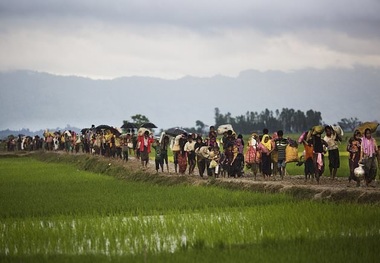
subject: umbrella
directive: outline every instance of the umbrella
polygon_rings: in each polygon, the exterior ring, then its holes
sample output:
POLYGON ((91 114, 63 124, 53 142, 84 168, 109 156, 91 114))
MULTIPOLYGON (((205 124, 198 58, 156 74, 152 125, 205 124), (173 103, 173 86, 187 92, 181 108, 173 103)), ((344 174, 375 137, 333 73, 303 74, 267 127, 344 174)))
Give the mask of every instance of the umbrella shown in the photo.
POLYGON ((100 125, 96 127, 95 130, 98 131, 105 130, 103 131, 107 130, 112 131, 110 132, 117 136, 121 135, 120 134, 120 132, 115 128, 108 125, 100 125))
POLYGON ((141 127, 150 129, 152 128, 156 128, 158 127, 154 124, 150 122, 148 122, 143 124, 142 123, 141 127))
POLYGON ((136 129, 137 127, 135 123, 124 123, 121 127, 121 128, 128 129, 136 129))
POLYGON ((174 137, 181 134, 186 133, 187 133, 187 131, 183 129, 176 127, 172 128, 171 128, 165 131, 166 134, 174 137))
POLYGON ((88 128, 83 128, 81 131, 82 134, 88 133, 86 132, 92 129, 88 128))
POLYGON ((98 131, 103 130, 107 130, 113 128, 111 126, 107 125, 98 125, 100 126, 96 126, 95 129, 96 130, 98 131))

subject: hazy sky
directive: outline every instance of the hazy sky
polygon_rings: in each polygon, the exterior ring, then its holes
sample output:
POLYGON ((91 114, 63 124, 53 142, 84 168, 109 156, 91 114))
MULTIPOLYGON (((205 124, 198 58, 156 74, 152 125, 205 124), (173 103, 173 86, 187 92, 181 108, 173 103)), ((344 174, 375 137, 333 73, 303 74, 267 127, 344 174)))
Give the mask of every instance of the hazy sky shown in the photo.
MULTIPOLYGON (((206 120, 209 125, 213 122, 214 108, 219 107, 222 113, 232 112, 233 117, 251 111, 261 112, 266 107, 273 111, 284 107, 305 110, 311 109, 322 112, 323 121, 336 122, 343 118, 358 117, 364 121, 380 120, 379 86, 380 66, 380 0, 278 0, 274 1, 242 0, 227 1, 223 0, 61 0, 0 0, 0 73, 21 69, 61 75, 73 75, 101 79, 112 79, 124 76, 146 76, 167 79, 179 79, 185 76, 202 77, 198 80, 203 90, 218 89, 207 85, 212 82, 211 77, 220 75, 230 77, 229 92, 220 90, 212 102, 199 105, 201 114, 194 109, 193 102, 182 92, 178 93, 182 104, 173 106, 170 102, 164 105, 156 102, 154 93, 145 101, 152 109, 147 113, 145 105, 114 105, 107 116, 101 110, 91 113, 99 117, 98 123, 110 123, 110 115, 115 119, 112 123, 120 123, 134 114, 143 113, 164 127, 177 126, 194 126, 196 120, 206 120), (269 99, 267 104, 253 103, 254 96, 271 87, 284 91, 279 102, 269 99), (239 86, 239 73, 251 70, 262 72, 246 82, 244 88, 239 86), (314 79, 308 79, 307 70, 317 70, 324 79, 320 82, 318 76, 311 86, 306 84, 314 79), (350 85, 350 75, 336 75, 338 70, 352 71, 354 85, 350 85), (276 83, 278 73, 270 74, 274 71, 289 73, 279 79, 288 81, 276 83), (247 95, 231 101, 231 97, 241 93, 243 89, 248 89, 247 95), (170 119, 157 116, 168 116, 167 111, 172 114, 170 119), (333 111, 325 106, 337 105, 333 111), (313 99, 309 102, 304 99, 311 95, 313 99), (372 76, 362 81, 361 76, 372 76), (258 85, 268 83, 274 86, 258 85), (361 74, 364 67, 366 74, 361 74)), ((74 97, 67 101, 43 100, 42 96, 35 98, 29 108, 24 106, 31 94, 46 94, 42 84, 34 83, 33 90, 27 85, 26 95, 12 94, 8 90, 17 90, 15 82, 0 86, 0 121, 2 127, 14 129, 25 127, 34 129, 69 125, 84 126, 93 121, 91 117, 79 115, 82 119, 59 119, 39 113, 54 110, 60 113, 83 103, 83 99, 74 97)), ((99 101, 99 96, 86 89, 87 101, 99 101)), ((127 93, 136 87, 123 87, 127 93)), ((158 92, 165 92, 165 88, 157 86, 158 92)), ((51 87, 52 92, 57 94, 57 87, 51 87)), ((110 100, 103 95, 101 101, 110 100)))
POLYGON ((163 78, 177 78, 187 75, 204 77, 217 75, 236 76, 243 70, 252 69, 263 71, 272 70, 291 71, 306 68, 351 68, 356 65, 380 67, 380 1, 376 0, 314 0, 271 1, 245 0, 226 1, 222 0, 195 0, 189 1, 173 0, 27 0, 0 0, 0 71, 27 69, 65 75, 77 75, 95 78, 112 78, 122 76, 151 76, 163 78))

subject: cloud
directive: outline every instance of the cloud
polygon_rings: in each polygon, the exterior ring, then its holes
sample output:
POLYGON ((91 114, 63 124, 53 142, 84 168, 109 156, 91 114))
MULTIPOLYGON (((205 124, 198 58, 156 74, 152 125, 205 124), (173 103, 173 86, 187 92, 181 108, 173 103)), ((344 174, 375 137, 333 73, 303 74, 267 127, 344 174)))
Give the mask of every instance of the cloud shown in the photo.
POLYGON ((272 1, 250 0, 242 0, 230 1, 226 0, 192 1, 164 0, 157 1, 147 0, 115 0, 111 1, 103 0, 96 1, 88 0, 78 1, 74 0, 56 1, 36 0, 32 1, 27 0, 17 1, 0 1, 0 12, 3 16, 28 18, 45 20, 82 18, 86 20, 97 20, 109 23, 138 24, 169 24, 181 27, 203 28, 224 27, 247 27, 260 29, 264 32, 281 32, 288 30, 309 28, 314 29, 329 28, 335 31, 371 36, 376 36, 379 32, 378 23, 379 19, 380 3, 375 0, 365 0, 361 1, 345 0, 330 1, 326 0, 300 0, 286 1, 278 0, 272 1))
POLYGON ((0 70, 17 69, 30 69, 68 75, 72 74, 100 78, 137 75, 176 78, 186 75, 209 76, 220 74, 234 77, 241 71, 247 69, 290 71, 308 67, 317 68, 339 67, 348 68, 358 65, 380 66, 380 31, 379 22, 380 5, 378 1, 365 0, 360 2, 339 0, 335 1, 248 1, 244 0, 232 1, 177 1, 173 0, 153 1, 142 0, 136 1, 76 1, 72 0, 63 1, 0 1, 0 57, 0 70))

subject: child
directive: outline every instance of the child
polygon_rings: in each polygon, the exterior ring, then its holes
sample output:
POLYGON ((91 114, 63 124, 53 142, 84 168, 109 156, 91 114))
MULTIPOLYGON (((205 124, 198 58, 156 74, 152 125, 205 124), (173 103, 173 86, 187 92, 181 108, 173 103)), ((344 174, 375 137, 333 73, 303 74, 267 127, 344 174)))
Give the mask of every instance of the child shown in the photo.
POLYGON ((155 161, 156 173, 158 173, 160 167, 162 172, 163 172, 163 161, 161 151, 161 145, 158 139, 156 139, 152 146, 155 150, 155 161))
POLYGON ((220 167, 219 164, 220 160, 220 156, 219 147, 214 147, 210 152, 209 157, 210 161, 209 168, 211 172, 211 175, 216 178, 219 177, 219 171, 220 167))
POLYGON ((226 152, 220 152, 219 169, 219 173, 222 177, 226 177, 228 170, 228 168, 226 166, 226 158, 227 160, 225 153, 226 152))

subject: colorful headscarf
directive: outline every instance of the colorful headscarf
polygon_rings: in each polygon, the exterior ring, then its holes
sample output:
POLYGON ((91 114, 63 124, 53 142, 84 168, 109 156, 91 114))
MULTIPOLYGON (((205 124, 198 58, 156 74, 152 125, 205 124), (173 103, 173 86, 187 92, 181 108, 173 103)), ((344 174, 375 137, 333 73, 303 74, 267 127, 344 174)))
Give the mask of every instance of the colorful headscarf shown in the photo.
POLYGON ((272 144, 270 138, 268 134, 264 134, 266 135, 263 135, 261 142, 262 146, 263 144, 270 152, 272 149, 272 144), (267 137, 268 139, 268 140, 266 143, 265 140, 267 137))

